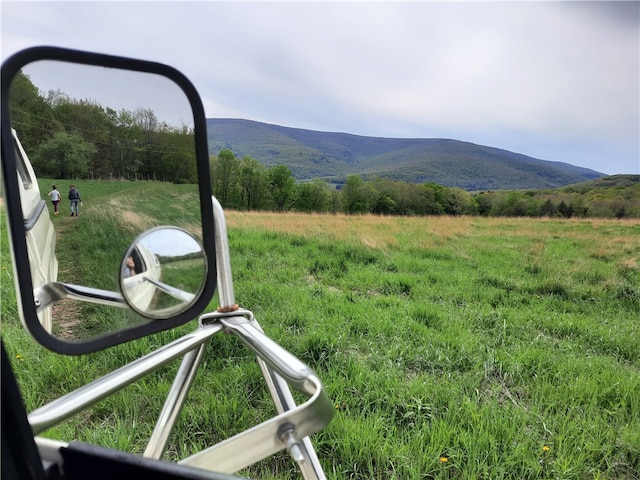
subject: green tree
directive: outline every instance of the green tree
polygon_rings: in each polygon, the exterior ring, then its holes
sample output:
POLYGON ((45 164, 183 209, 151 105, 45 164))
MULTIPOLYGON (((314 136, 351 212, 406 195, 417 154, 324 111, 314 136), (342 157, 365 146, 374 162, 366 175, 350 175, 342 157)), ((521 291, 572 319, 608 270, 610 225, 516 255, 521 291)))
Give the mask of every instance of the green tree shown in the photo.
POLYGON ((330 202, 329 211, 334 214, 341 211, 342 199, 342 192, 335 188, 330 190, 330 197, 331 195, 330 202))
POLYGON ((396 213, 398 209, 397 202, 395 198, 395 186, 393 181, 386 179, 376 178, 371 181, 377 194, 370 204, 370 211, 373 213, 385 215, 390 215, 396 213))
POLYGON ((39 165, 41 165, 44 174, 57 178, 78 178, 87 174, 89 164, 89 160, 96 151, 95 145, 85 141, 80 135, 74 133, 58 132, 49 140, 41 146, 36 155, 39 165))
POLYGON ((446 215, 461 215, 473 213, 472 201, 469 193, 462 189, 453 187, 444 188, 445 210, 446 215))
POLYGON ((105 176, 111 172, 115 173, 112 161, 112 144, 110 134, 113 128, 112 121, 104 109, 93 101, 70 99, 61 92, 50 91, 48 97, 53 109, 53 113, 60 126, 61 130, 79 135, 86 141, 94 145, 96 149, 95 154, 89 159, 88 172, 89 177, 105 176))
POLYGON ((342 189, 342 207, 344 212, 350 214, 364 213, 367 212, 367 207, 365 189, 365 182, 361 177, 354 175, 349 175, 342 189))
POLYGON ((473 197, 476 208, 478 214, 484 216, 489 216, 493 209, 493 205, 495 197, 494 192, 485 192, 483 191, 473 197))
POLYGON ((407 215, 414 212, 413 211, 416 205, 414 201, 412 201, 410 189, 410 185, 406 182, 396 181, 398 182, 389 182, 387 190, 388 190, 389 194, 380 193, 382 197, 390 197, 390 199, 383 200, 383 202, 390 206, 393 205, 393 213, 401 215, 407 215), (388 201, 393 199, 393 202, 388 201))
POLYGON ((567 205, 563 199, 559 204, 558 208, 558 212, 563 216, 566 218, 570 218, 573 214, 573 207, 571 204, 567 205))
POLYGON ((241 190, 241 199, 243 208, 250 210, 257 210, 265 207, 265 202, 267 187, 266 168, 259 162, 253 158, 246 156, 239 162, 239 182, 241 190))
POLYGON ((278 211, 283 211, 289 208, 293 199, 295 183, 291 170, 286 165, 279 165, 269 169, 268 172, 269 184, 271 188, 271 196, 274 208, 278 211))
POLYGON ((295 199, 295 206, 296 210, 306 212, 315 212, 319 213, 329 211, 331 204, 331 194, 327 182, 317 178, 309 182, 302 183, 296 186, 295 199))
POLYGON ((527 215, 528 209, 528 204, 521 192, 515 191, 505 191, 503 192, 496 192, 495 196, 495 200, 492 205, 491 215, 499 216, 523 216, 527 215))
POLYGON ((236 184, 239 167, 239 162, 233 153, 230 149, 224 149, 220 151, 214 164, 213 184, 214 194, 223 207, 230 207, 232 196, 233 188, 236 184))
POLYGON ((140 172, 143 178, 150 180, 159 180, 162 168, 161 161, 162 151, 162 147, 158 145, 160 142, 160 136, 158 135, 161 125, 154 111, 148 108, 139 108, 132 112, 134 123, 140 130, 142 135, 140 148, 142 153, 140 157, 141 163, 140 172))
POLYGON ((60 130, 54 117, 51 106, 42 96, 26 74, 19 72, 13 80, 10 86, 8 99, 11 118, 11 126, 16 129, 22 145, 29 155, 36 151, 42 143, 48 139, 54 131, 60 130))
POLYGON ((550 198, 547 198, 545 202, 541 205, 539 214, 541 215, 539 216, 546 216, 553 217, 557 214, 557 209, 550 198))
POLYGON ((422 185, 423 190, 422 195, 424 203, 424 207, 423 214, 432 215, 442 215, 445 211, 445 204, 444 187, 433 182, 428 182, 422 185))
POLYGON ((169 180, 173 183, 197 183, 197 169, 196 160, 194 152, 195 149, 193 137, 193 132, 187 126, 183 126, 182 129, 172 128, 160 133, 158 137, 159 144, 158 145, 161 149, 161 157, 162 175, 165 180, 169 180))
POLYGON ((145 146, 145 135, 142 129, 136 122, 131 112, 123 109, 118 112, 110 108, 106 108, 106 114, 109 120, 109 141, 103 147, 100 153, 100 161, 92 164, 92 173, 99 178, 114 176, 121 178, 134 179, 142 176, 143 161, 146 155, 145 146))

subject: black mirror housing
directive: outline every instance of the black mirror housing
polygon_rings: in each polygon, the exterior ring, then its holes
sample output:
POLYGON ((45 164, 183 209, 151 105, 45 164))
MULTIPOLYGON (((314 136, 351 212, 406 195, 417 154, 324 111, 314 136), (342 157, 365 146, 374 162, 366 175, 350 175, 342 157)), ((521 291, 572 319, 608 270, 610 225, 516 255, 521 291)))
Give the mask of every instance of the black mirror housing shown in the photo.
POLYGON ((206 125, 204 110, 199 94, 191 82, 179 71, 164 64, 96 53, 52 47, 35 47, 16 53, 3 63, 1 71, 1 148, 4 207, 8 221, 8 234, 12 252, 18 304, 24 326, 40 344, 53 351, 64 354, 75 355, 90 353, 187 323, 202 313, 212 299, 217 282, 215 260, 215 238, 206 125), (28 229, 22 210, 18 170, 19 164, 11 129, 12 125, 8 98, 12 81, 26 65, 45 60, 51 60, 71 64, 102 67, 124 71, 145 73, 161 77, 173 83, 184 93, 193 113, 193 130, 195 145, 195 158, 197 171, 203 253, 208 266, 202 287, 188 307, 158 321, 153 321, 108 333, 104 335, 78 341, 70 341, 53 336, 42 324, 38 317, 38 307, 34 292, 34 284, 30 268, 26 237, 28 229))

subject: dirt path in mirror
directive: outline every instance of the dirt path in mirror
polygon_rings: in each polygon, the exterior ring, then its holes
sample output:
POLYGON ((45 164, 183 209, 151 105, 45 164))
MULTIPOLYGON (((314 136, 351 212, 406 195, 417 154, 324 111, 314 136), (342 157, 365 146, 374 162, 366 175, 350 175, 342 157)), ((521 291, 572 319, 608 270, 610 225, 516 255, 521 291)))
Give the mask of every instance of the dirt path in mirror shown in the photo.
MULTIPOLYGON (((81 305, 79 301, 71 299, 66 299, 55 302, 52 307, 53 327, 53 334, 58 338, 68 341, 72 341, 83 340, 76 333, 82 321, 81 305)), ((56 256, 58 260, 58 281, 73 284, 79 283, 73 268, 73 260, 69 254, 69 250, 65 250, 63 238, 73 234, 73 229, 77 224, 79 217, 65 216, 54 221, 54 225, 56 238, 56 256)))

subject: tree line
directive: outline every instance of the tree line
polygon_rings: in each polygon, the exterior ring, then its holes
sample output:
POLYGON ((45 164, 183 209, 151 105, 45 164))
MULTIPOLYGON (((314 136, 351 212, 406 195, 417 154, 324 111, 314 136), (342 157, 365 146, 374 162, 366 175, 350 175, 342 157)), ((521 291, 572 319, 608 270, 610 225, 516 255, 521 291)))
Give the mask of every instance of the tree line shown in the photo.
MULTIPOLYGON (((607 217, 611 218, 640 217, 640 177, 626 187, 516 191, 489 191, 472 193, 456 187, 447 187, 431 182, 419 184, 382 178, 365 179, 351 174, 342 184, 333 185, 321 179, 297 183, 288 167, 281 165, 267 168, 256 159, 249 157, 239 158, 229 149, 224 149, 209 158, 213 192, 224 208, 244 210, 298 211, 303 212, 396 215, 461 215, 559 217, 607 217)), ((40 92, 27 75, 21 73, 12 82, 9 99, 12 122, 38 176, 64 179, 73 178, 151 180, 179 183, 198 183, 194 154, 193 131, 186 126, 175 127, 159 121, 152 110, 143 108, 117 111, 88 100, 70 98, 61 91, 40 92)))
POLYGON ((265 210, 331 213, 396 215, 409 216, 444 215, 520 216, 569 218, 574 217, 600 217, 611 218, 640 217, 640 177, 627 188, 586 188, 569 187, 553 190, 503 191, 486 191, 472 193, 456 187, 447 187, 431 182, 419 184, 382 178, 366 180, 356 175, 349 176, 344 183, 336 187, 321 179, 300 183, 295 181, 290 169, 283 165, 266 168, 257 160, 247 156, 239 160, 230 149, 222 149, 218 155, 212 157, 210 166, 214 194, 224 208, 242 210, 265 210))
POLYGON ((176 183, 196 183, 197 179, 192 128, 185 126, 172 126, 160 121, 151 109, 141 107, 132 111, 124 109, 119 111, 90 100, 70 98, 62 91, 40 92, 27 75, 21 71, 11 83, 9 98, 12 123, 37 175, 61 179, 76 178, 146 180, 166 181, 176 183))

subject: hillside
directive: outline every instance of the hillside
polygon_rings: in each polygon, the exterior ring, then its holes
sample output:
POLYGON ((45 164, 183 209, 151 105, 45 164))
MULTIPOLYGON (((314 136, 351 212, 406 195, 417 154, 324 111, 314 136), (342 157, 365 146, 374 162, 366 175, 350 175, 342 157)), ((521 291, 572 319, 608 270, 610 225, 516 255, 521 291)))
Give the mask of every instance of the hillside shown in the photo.
POLYGON ((630 188, 640 189, 640 175, 630 174, 618 174, 604 177, 588 181, 575 185, 570 185, 560 190, 563 191, 575 191, 586 192, 591 190, 612 188, 618 190, 630 188))
POLYGON ((458 187, 469 190, 524 189, 555 188, 603 177, 602 173, 564 163, 541 160, 504 150, 451 139, 403 139, 368 137, 342 133, 320 132, 286 127, 239 119, 207 119, 209 151, 214 154, 227 147, 239 158, 250 156, 268 167, 280 164, 288 166, 298 181, 321 177, 340 184, 348 175, 357 174, 366 179, 376 176, 417 183, 432 181, 445 186, 458 187))

